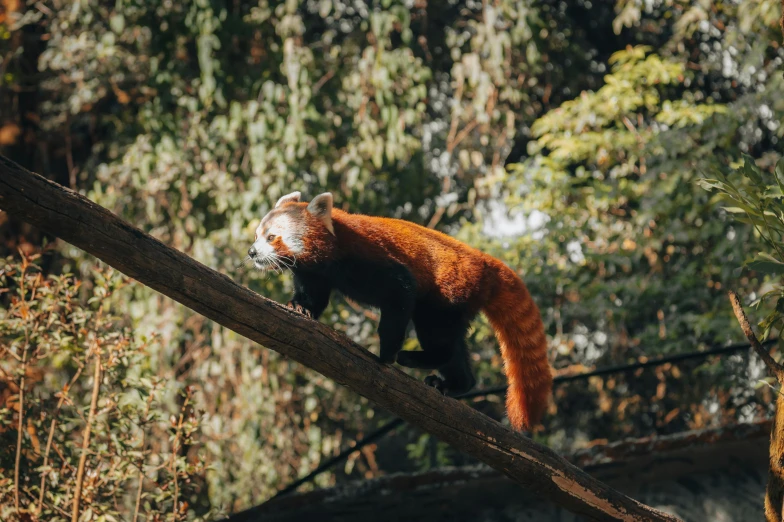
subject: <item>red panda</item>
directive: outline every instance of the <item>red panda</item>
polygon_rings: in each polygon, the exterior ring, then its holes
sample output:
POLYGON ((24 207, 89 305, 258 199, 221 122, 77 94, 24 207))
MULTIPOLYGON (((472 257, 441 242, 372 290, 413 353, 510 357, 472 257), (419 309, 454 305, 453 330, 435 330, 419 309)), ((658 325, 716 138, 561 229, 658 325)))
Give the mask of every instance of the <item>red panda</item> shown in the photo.
POLYGON ((331 193, 320 194, 309 203, 300 202, 301 193, 294 192, 281 198, 257 227, 254 242, 248 252, 248 259, 260 270, 289 268, 293 273, 294 295, 288 307, 317 319, 327 306, 332 290, 338 291, 353 300, 379 309, 380 360, 384 363, 438 371, 442 377, 429 376, 427 382, 455 395, 467 391, 475 385, 465 340, 470 321, 481 311, 488 317, 499 342, 508 384, 506 407, 511 425, 517 430, 528 429, 540 421, 548 403, 552 387, 552 372, 547 356, 546 336, 539 311, 522 280, 502 262, 442 233, 403 220, 351 214, 334 208, 331 193), (410 322, 414 325, 422 351, 400 351, 410 322))

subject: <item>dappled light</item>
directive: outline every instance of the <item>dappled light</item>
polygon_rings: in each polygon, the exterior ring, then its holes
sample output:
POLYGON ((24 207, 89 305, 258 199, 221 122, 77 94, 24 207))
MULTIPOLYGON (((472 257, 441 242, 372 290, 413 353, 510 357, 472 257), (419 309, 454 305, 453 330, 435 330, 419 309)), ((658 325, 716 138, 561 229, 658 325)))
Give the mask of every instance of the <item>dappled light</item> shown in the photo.
MULTIPOLYGON (((555 384, 543 418, 525 434, 562 455, 628 439, 655 438, 774 419, 780 384, 743 334, 726 294, 732 289, 765 350, 776 346, 784 319, 784 54, 780 0, 739 2, 502 0, 307 1, 120 1, 0 0, 0 155, 96 203, 129 224, 260 295, 282 304, 292 301, 297 256, 289 250, 272 270, 257 270, 248 252, 262 219, 282 196, 299 190, 303 202, 330 191, 335 211, 398 218, 442 232, 503 262, 523 280, 542 316, 555 384)), ((440 439, 310 365, 225 327, 135 276, 127 277, 43 226, 0 206, 0 520, 13 520, 215 520, 294 493, 390 476, 478 464, 482 459, 440 439)), ((504 398, 506 364, 488 318, 473 320, 465 341, 477 385, 462 403, 509 427, 504 398)), ((379 311, 334 291, 318 321, 378 356, 379 311)), ((718 519, 733 520, 721 498, 680 517, 689 521, 709 511, 718 519)), ((79 235, 94 249, 109 241, 101 228, 84 226, 79 235)), ((496 321, 523 306, 510 298, 495 307, 496 321)), ((401 346, 405 351, 422 349, 412 324, 401 346)), ((172 286, 192 284, 163 259, 172 286)), ((420 382, 433 371, 397 367, 420 382)), ((126 266, 144 266, 144 260, 129 252, 126 266)))

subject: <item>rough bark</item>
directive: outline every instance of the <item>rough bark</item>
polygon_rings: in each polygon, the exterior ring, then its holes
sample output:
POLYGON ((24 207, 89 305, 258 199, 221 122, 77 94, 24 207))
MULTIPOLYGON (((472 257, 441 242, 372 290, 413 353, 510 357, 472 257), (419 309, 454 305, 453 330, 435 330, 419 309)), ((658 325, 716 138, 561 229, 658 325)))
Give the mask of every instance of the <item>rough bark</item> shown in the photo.
POLYGON ((642 504, 603 484, 569 463, 550 449, 532 441, 458 401, 446 397, 393 367, 382 365, 375 356, 328 327, 311 320, 257 294, 166 245, 120 219, 107 210, 74 192, 27 171, 0 155, 0 208, 61 238, 95 256, 129 276, 244 336, 314 369, 373 401, 379 406, 502 472, 521 485, 534 491, 543 497, 591 520, 672 521, 679 519, 642 504))
POLYGON ((777 379, 779 386, 774 424, 771 429, 769 453, 769 474, 765 500, 765 514, 767 522, 782 522, 784 506, 784 395, 782 395, 784 388, 784 367, 776 361, 761 345, 753 331, 743 309, 738 295, 730 290, 729 296, 732 307, 741 328, 755 351, 762 359, 768 369, 777 379))

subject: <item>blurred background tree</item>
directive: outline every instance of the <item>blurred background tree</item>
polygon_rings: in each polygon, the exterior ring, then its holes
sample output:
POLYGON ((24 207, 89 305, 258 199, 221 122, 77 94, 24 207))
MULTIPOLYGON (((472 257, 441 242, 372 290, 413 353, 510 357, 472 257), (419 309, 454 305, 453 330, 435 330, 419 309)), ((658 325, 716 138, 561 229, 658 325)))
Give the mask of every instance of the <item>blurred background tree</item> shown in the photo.
MULTIPOLYGON (((289 277, 266 277, 236 269, 258 221, 280 195, 296 189, 309 196, 331 189, 342 209, 399 217, 440 229, 505 260, 523 275, 542 310, 551 337, 553 364, 566 372, 688 350, 740 339, 724 294, 727 286, 752 292, 762 284, 762 272, 735 270, 761 240, 751 227, 734 222, 696 182, 706 173, 729 170, 744 152, 769 172, 781 155, 784 86, 778 0, 707 2, 618 0, 614 2, 384 0, 380 2, 313 0, 293 2, 197 0, 193 2, 2 0, 0 7, 0 153, 81 192, 164 241, 277 301, 285 301, 291 285, 289 277)), ((147 350, 151 370, 175 383, 157 405, 161 415, 181 412, 183 392, 189 385, 203 424, 193 443, 210 467, 204 474, 209 502, 190 506, 194 514, 213 508, 232 511, 257 503, 384 419, 386 414, 328 380, 238 336, 137 284, 107 296, 139 337, 156 337, 147 350)), ((770 389, 755 387, 764 372, 759 361, 739 355, 561 386, 538 438, 563 451, 593 440, 663 433, 756 418, 769 412, 770 389)), ((428 438, 410 429, 359 454, 317 484, 466 460, 444 447, 427 452, 428 438)), ((336 298, 322 320, 376 351, 375 315, 336 298)), ((37 262, 46 274, 74 273, 90 289, 97 261, 61 243, 37 262)), ((481 387, 503 383, 497 347, 485 323, 478 323, 471 337, 481 387)), ((2 248, 8 253, 38 253, 45 237, 1 213, 2 248)), ((500 419, 503 413, 499 398, 486 398, 475 405, 500 419)))

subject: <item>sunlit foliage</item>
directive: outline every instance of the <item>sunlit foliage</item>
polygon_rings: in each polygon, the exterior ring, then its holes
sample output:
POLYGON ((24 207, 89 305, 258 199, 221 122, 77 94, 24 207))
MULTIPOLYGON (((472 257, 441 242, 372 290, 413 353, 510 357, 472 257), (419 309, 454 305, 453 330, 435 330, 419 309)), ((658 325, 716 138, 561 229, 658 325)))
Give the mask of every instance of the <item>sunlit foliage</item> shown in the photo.
MULTIPOLYGON (((307 197, 331 189, 339 207, 359 212, 400 217, 444 230, 505 260, 522 274, 541 307, 551 340, 554 366, 567 372, 738 340, 724 290, 759 290, 759 273, 735 271, 761 237, 729 216, 696 181, 728 169, 746 152, 769 172, 781 155, 784 85, 778 1, 692 3, 679 0, 596 2, 501 0, 496 2, 425 0, 366 2, 347 0, 266 1, 4 1, 0 7, 0 152, 81 192, 171 245, 278 301, 285 301, 290 280, 237 270, 258 220, 281 194, 301 189, 307 197)), ((170 376, 171 391, 160 411, 175 409, 177 394, 189 388, 203 424, 196 438, 210 469, 203 474, 211 507, 234 510, 259 502, 358 435, 376 426, 384 414, 338 385, 241 338, 138 285, 127 285, 106 301, 128 320, 136 337, 156 337, 147 348, 150 372, 170 376)), ((753 390, 762 369, 739 356, 559 387, 540 439, 562 449, 595 439, 668 432, 749 418, 766 413, 768 390, 753 390)), ((463 460, 409 430, 359 455, 317 483, 463 460)), ((376 315, 337 298, 322 319, 374 351, 376 315)), ((486 325, 480 322, 470 336, 482 386, 502 383, 497 347, 486 325)), ((52 274, 71 271, 91 282, 95 261, 65 244, 45 255, 41 263, 52 274)), ((10 220, 2 226, 4 249, 36 252, 41 236, 10 220)), ((476 404, 499 419, 503 409, 496 397, 476 404)))

